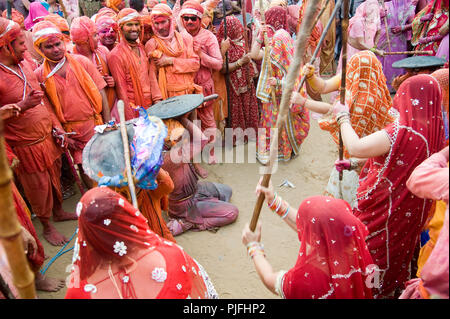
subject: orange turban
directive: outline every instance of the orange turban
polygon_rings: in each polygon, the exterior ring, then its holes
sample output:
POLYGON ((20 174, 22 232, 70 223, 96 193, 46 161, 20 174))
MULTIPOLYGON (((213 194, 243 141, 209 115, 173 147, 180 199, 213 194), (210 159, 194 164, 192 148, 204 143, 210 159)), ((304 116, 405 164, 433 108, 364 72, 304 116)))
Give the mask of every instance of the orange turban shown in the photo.
POLYGON ((56 25, 49 21, 41 21, 34 25, 32 33, 32 37, 34 45, 35 50, 45 59, 47 58, 40 49, 40 45, 48 40, 53 37, 58 37, 64 42, 65 38, 60 29, 56 25))
POLYGON ((44 21, 48 21, 56 25, 61 32, 67 32, 65 33, 69 34, 70 29, 67 21, 59 15, 57 14, 50 14, 44 17, 44 21))
POLYGON ((116 12, 118 12, 120 11, 118 7, 122 2, 124 0, 106 0, 106 5, 107 7, 112 9, 116 12))
MULTIPOLYGON (((12 9, 11 14, 11 18, 14 22, 18 23, 21 28, 24 28, 24 16, 19 12, 15 9, 12 9)), ((2 14, 2 15, 5 19, 7 16, 7 10, 4 10, 2 14)))
POLYGON ((96 27, 94 23, 91 19, 86 16, 81 16, 73 19, 71 27, 70 34, 72 40, 75 44, 79 44, 90 43, 91 49, 94 51, 95 47, 93 43, 92 37, 96 32, 96 27))
POLYGON ((156 6, 158 4, 167 4, 167 1, 165 0, 147 0, 147 8, 152 8, 156 6))
POLYGON ((131 21, 136 20, 140 21, 140 14, 135 10, 131 8, 124 8, 118 13, 117 18, 117 22, 119 26, 121 26, 125 23, 131 21))
POLYGON ((117 17, 117 13, 113 10, 107 7, 102 7, 95 16, 95 18, 94 22, 97 23, 97 22, 100 17, 109 17, 115 20, 117 17))
POLYGON ((172 17, 172 11, 168 5, 164 4, 161 3, 154 6, 150 14, 153 20, 154 17, 161 16, 172 17))
POLYGON ((149 15, 142 15, 141 17, 141 21, 143 25, 144 26, 146 27, 151 26, 152 22, 152 17, 149 15))
POLYGON ((13 41, 20 35, 21 29, 19 25, 15 22, 4 18, 0 18, 0 47, 2 47, 6 45, 8 45, 11 52, 14 52, 10 46, 12 41, 13 41))
POLYGON ((105 16, 97 17, 96 19, 96 23, 95 23, 97 31, 112 28, 117 32, 118 30, 118 25, 115 19, 111 18, 110 16, 104 15, 105 16))
POLYGON ((185 2, 182 7, 179 15, 182 16, 187 14, 190 15, 195 15, 199 17, 200 18, 202 18, 204 11, 203 7, 196 1, 194 0, 189 0, 185 2))

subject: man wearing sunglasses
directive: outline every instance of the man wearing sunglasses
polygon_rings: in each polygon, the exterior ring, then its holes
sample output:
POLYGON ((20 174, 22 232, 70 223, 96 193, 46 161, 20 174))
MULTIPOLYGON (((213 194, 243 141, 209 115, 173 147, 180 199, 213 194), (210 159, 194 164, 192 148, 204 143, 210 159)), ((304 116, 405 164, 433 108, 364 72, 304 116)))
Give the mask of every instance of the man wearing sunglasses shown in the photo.
MULTIPOLYGON (((194 39, 194 50, 200 58, 200 68, 194 80, 195 84, 199 85, 203 87, 203 95, 207 96, 215 93, 212 74, 213 70, 220 71, 222 67, 223 61, 217 39, 213 33, 206 29, 202 28, 201 19, 203 15, 204 11, 203 7, 195 0, 187 0, 181 8, 180 15, 183 26, 186 30, 194 39)), ((213 144, 215 141, 216 123, 214 118, 213 101, 208 101, 203 104, 203 106, 197 109, 197 113, 198 117, 201 122, 201 128, 205 135, 209 137, 209 143, 213 144)), ((211 148, 209 160, 209 164, 215 164, 216 160, 214 154, 214 148, 211 148)))

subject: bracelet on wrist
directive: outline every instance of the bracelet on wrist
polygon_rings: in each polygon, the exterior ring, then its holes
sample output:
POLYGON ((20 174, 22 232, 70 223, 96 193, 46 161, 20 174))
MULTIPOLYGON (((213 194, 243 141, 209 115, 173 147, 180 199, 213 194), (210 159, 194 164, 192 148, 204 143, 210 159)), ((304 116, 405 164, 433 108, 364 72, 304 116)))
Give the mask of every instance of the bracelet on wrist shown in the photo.
POLYGON ((284 214, 284 215, 281 216, 281 219, 285 219, 289 213, 290 208, 289 205, 288 205, 286 210, 284 214))
POLYGON ((251 242, 247 244, 247 253, 249 257, 253 259, 253 258, 257 252, 261 252, 265 258, 264 246, 262 243, 258 242, 254 241, 256 242, 251 242))
POLYGON ((359 164, 357 160, 353 158, 351 158, 350 161, 350 170, 354 170, 358 168, 359 164))
POLYGON ((274 197, 271 203, 268 202, 268 206, 271 207, 273 206, 278 196, 277 192, 276 194, 275 192, 274 197))

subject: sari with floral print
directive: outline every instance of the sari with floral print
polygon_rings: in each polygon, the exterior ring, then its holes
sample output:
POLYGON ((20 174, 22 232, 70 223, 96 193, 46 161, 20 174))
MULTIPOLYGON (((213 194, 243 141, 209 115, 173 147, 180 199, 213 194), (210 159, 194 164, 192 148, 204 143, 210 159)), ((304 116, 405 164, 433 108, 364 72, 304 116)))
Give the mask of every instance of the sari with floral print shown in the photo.
POLYGON ((154 299, 216 298, 217 295, 204 269, 179 246, 160 237, 150 230, 144 216, 123 197, 107 187, 93 188, 84 194, 77 206, 77 213, 79 217, 79 229, 77 241, 75 245, 74 261, 66 295, 66 299, 154 299))

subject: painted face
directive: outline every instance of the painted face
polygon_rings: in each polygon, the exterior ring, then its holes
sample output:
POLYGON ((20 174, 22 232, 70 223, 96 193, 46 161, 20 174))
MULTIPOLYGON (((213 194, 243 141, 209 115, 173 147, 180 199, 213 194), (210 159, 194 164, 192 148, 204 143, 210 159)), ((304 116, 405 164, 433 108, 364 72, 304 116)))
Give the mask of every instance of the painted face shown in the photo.
POLYGON ((170 26, 171 26, 169 18, 161 19, 163 18, 157 18, 153 20, 153 26, 155 33, 163 37, 167 37, 169 35, 170 31, 170 26))
POLYGON ((192 35, 196 35, 200 29, 201 27, 201 21, 197 16, 193 15, 183 15, 182 17, 184 25, 184 26, 186 29, 186 31, 192 35))
POLYGON ((91 49, 96 50, 98 47, 99 35, 96 31, 92 36, 92 41, 93 39, 92 43, 94 47, 91 49))
POLYGON ((64 57, 66 49, 65 46, 64 41, 59 38, 59 37, 54 36, 52 37, 51 37, 45 42, 40 45, 40 48, 43 54, 49 59, 53 61, 60 61, 64 57))
POLYGON ((25 36, 23 32, 21 32, 21 33, 12 43, 12 48, 13 48, 16 61, 17 62, 19 62, 23 60, 24 58, 24 54, 27 50, 27 48, 25 42, 25 36))
POLYGON ((123 34, 126 40, 132 42, 136 42, 139 38, 139 37, 141 30, 141 26, 139 21, 135 21, 131 20, 133 21, 126 22, 122 27, 123 34))
POLYGON ((113 46, 117 39, 117 34, 115 30, 111 27, 109 28, 107 28, 99 30, 98 35, 100 42, 105 46, 113 46))

